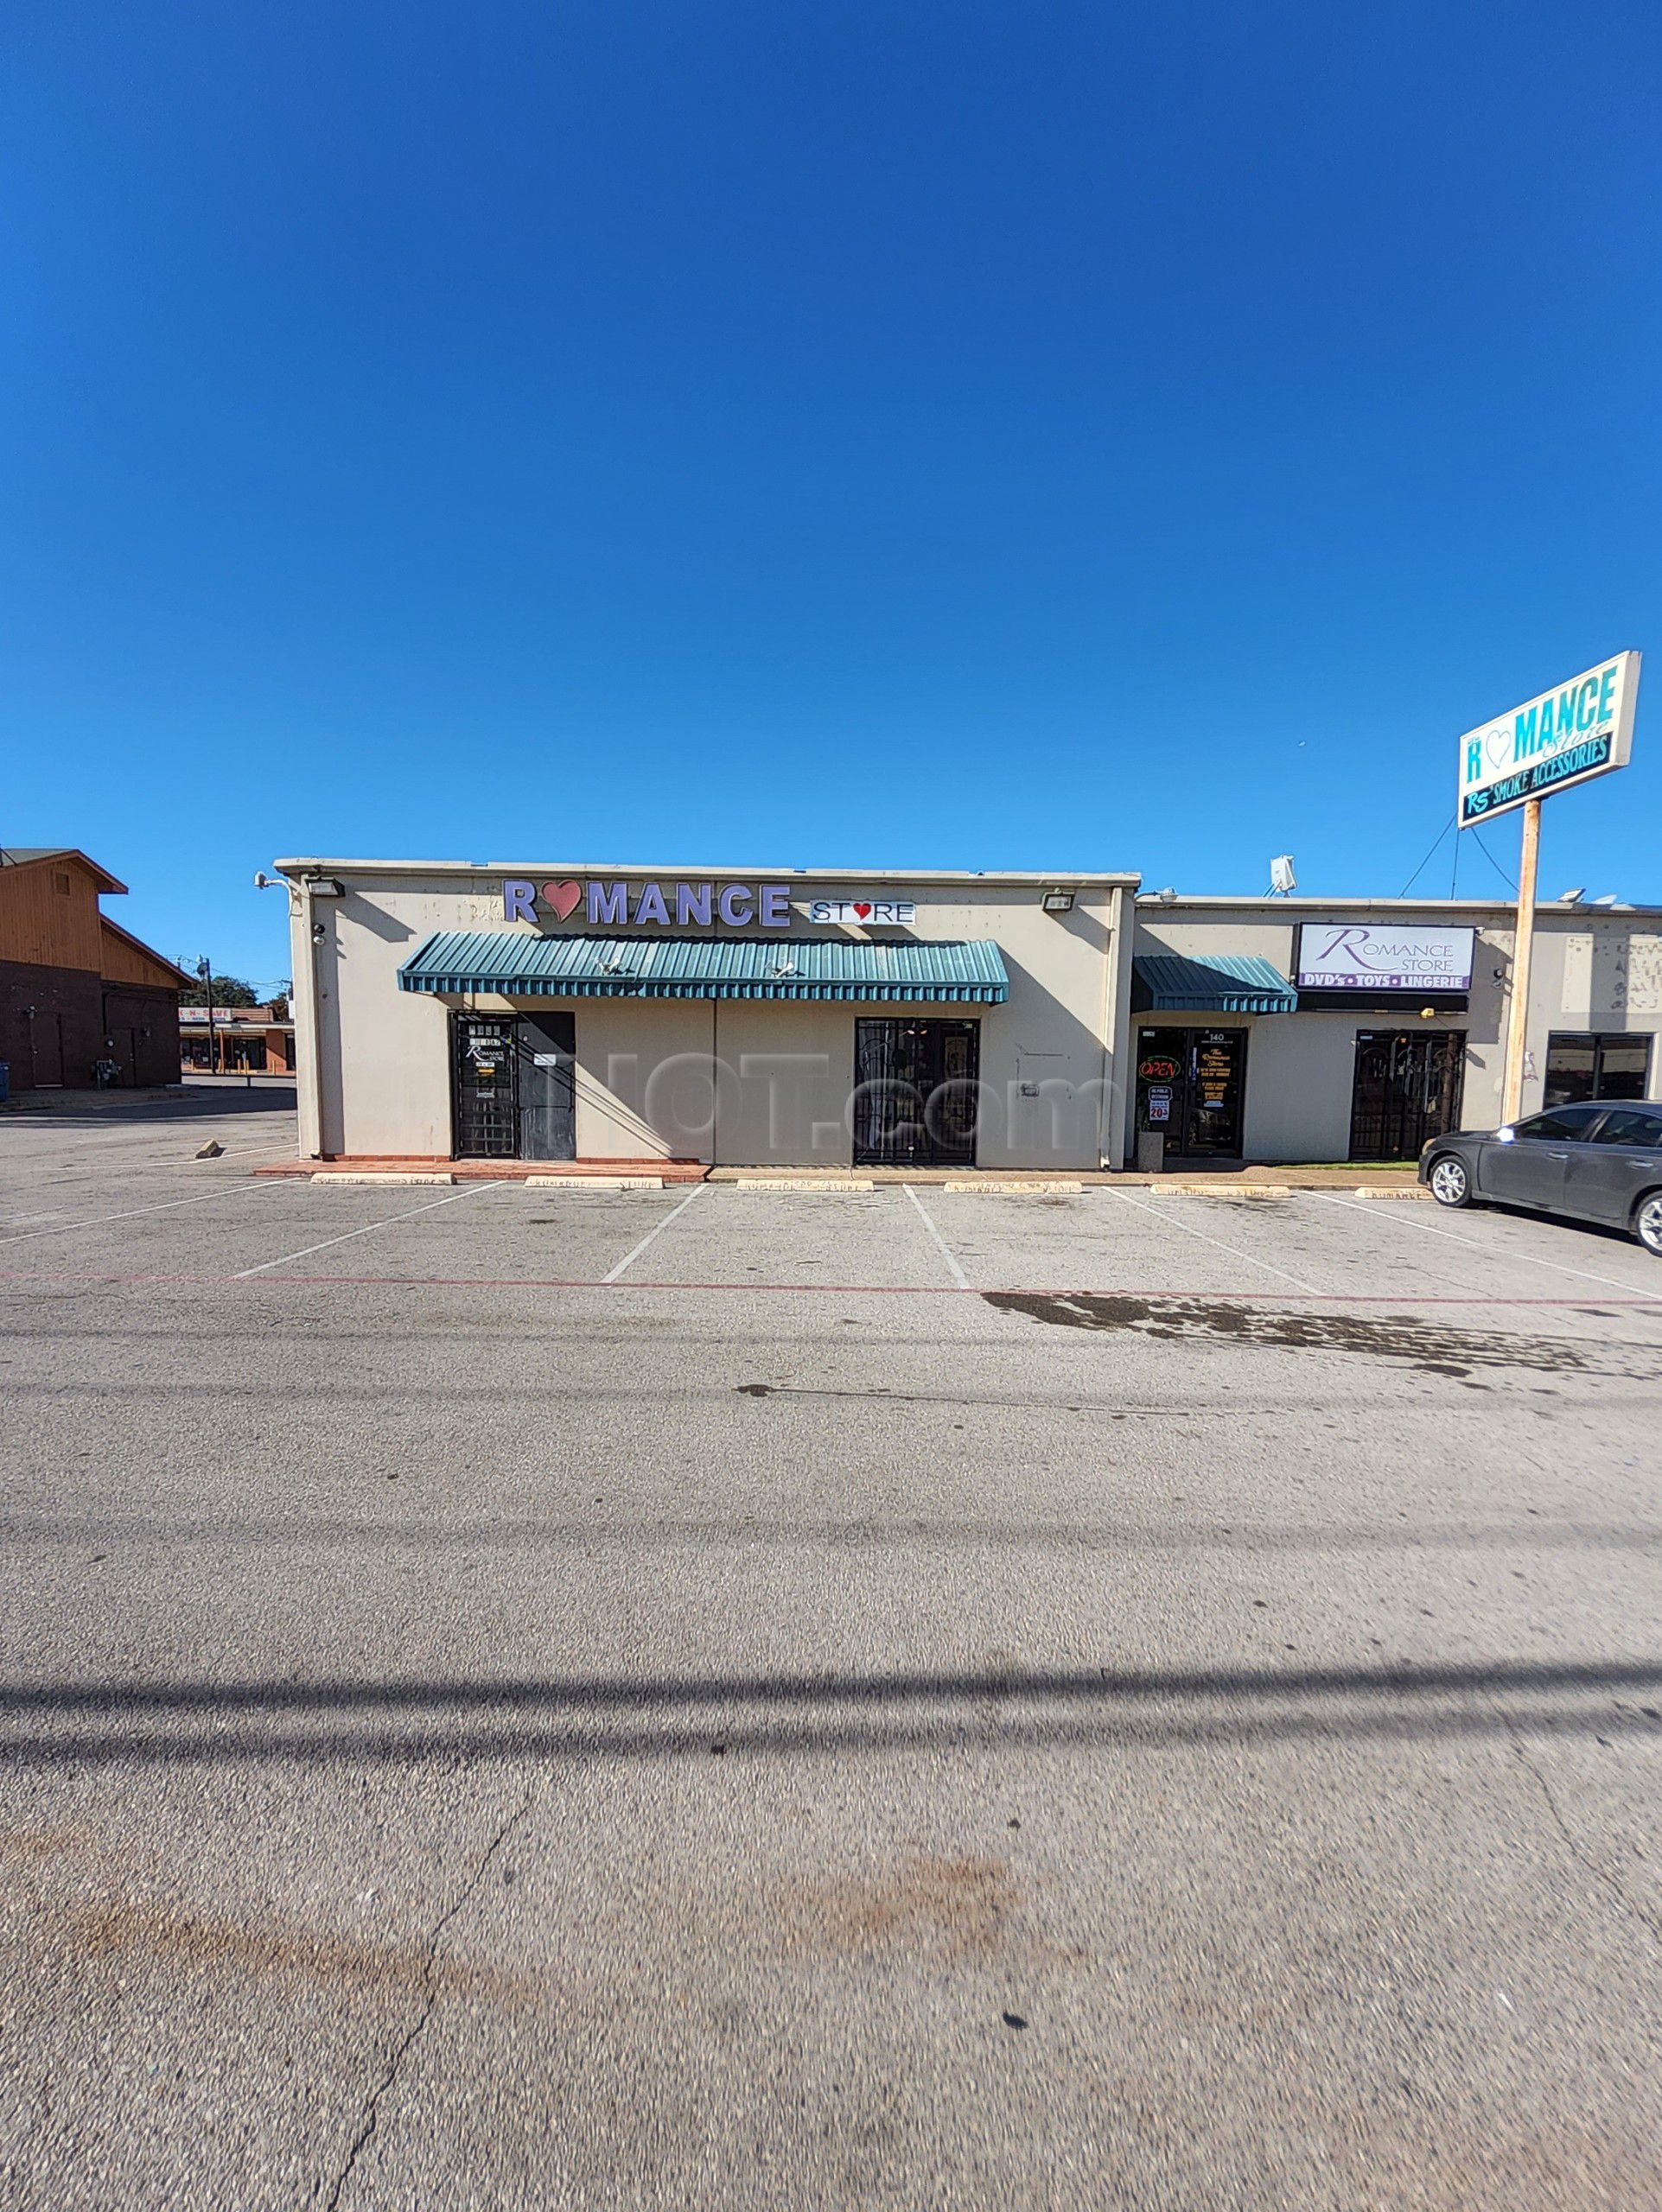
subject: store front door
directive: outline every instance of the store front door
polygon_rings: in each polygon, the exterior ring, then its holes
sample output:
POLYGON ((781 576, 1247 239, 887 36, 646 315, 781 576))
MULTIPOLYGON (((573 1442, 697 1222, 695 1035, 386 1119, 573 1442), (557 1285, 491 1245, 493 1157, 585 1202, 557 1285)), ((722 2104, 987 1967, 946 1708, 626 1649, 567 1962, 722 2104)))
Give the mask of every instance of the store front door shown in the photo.
POLYGON ((974 1020, 861 1019, 856 1024, 854 1161, 856 1166, 973 1166, 976 1149, 979 1024, 974 1020))
POLYGON ((55 1013, 36 1014, 29 1024, 32 1065, 29 1080, 36 1087, 59 1087, 64 1085, 64 1072, 61 1016, 55 1013))
POLYGON ((453 1018, 455 1156, 465 1158, 513 1158, 518 1153, 517 1058, 513 1017, 457 1014, 453 1018))
POLYGON ((1143 1028, 1139 1033, 1137 1062, 1137 1125, 1138 1131, 1156 1131, 1164 1135, 1166 1156, 1239 1158, 1242 1156, 1246 1032, 1243 1029, 1143 1028))
POLYGON ((570 1160, 575 1159, 575 1014, 554 1013, 536 1017, 522 1017, 517 1027, 519 1157, 535 1160, 570 1160))
POLYGON ((456 1157, 557 1160, 575 1159, 575 1016, 568 1012, 534 1016, 458 1014, 454 1017, 455 1124, 456 1157))
POLYGON ((1352 1160, 1416 1160, 1427 1138, 1459 1127, 1466 1038, 1465 1032, 1357 1032, 1349 1148, 1352 1160))

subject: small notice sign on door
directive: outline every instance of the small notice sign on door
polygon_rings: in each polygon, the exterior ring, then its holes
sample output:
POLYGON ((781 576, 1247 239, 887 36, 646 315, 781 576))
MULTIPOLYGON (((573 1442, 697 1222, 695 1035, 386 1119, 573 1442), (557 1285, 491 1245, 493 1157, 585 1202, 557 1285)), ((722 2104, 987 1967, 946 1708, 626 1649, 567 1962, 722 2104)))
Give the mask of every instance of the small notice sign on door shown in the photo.
POLYGON ((561 1064, 561 1057, 557 1053, 545 1053, 541 1052, 532 1055, 532 1065, 538 1068, 557 1069, 561 1064))

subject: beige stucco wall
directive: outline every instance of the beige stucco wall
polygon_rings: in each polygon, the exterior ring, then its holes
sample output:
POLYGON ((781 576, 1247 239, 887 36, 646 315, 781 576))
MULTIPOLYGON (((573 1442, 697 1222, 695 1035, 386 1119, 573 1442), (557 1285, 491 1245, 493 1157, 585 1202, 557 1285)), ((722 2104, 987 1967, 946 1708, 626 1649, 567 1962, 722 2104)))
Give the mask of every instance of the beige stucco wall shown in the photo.
MULTIPOLYGON (((1332 908, 1268 901, 1249 906, 1162 906, 1144 900, 1137 907, 1134 952, 1171 951, 1202 960, 1211 954, 1258 955, 1289 977, 1294 973, 1296 925, 1366 918, 1394 926, 1471 925, 1477 930, 1468 1011, 1423 1018, 1410 999, 1379 1011, 1317 1009, 1308 1001, 1296 1014, 1247 1017, 1145 1012, 1130 1015, 1132 1052, 1140 1029, 1162 1027, 1244 1027, 1249 1032, 1244 1127, 1245 1157, 1272 1162, 1343 1160, 1347 1154, 1355 1039, 1360 1029, 1463 1030, 1467 1039, 1462 1119, 1468 1126, 1487 1126, 1500 1118, 1505 1036, 1510 1003, 1513 923, 1510 910, 1468 906, 1332 908)), ((1595 917, 1587 909, 1539 911, 1532 966, 1524 1109, 1533 1111, 1543 1102, 1549 1035, 1554 1031, 1662 1031, 1662 918, 1653 915, 1595 917)), ((1652 1043, 1651 1090, 1662 1089, 1659 1048, 1652 1043)))
POLYGON ((1662 1034, 1662 917, 1605 919, 1584 915, 1557 919, 1537 933, 1532 977, 1531 1041, 1550 1015, 1551 1027, 1662 1034))
MULTIPOLYGON (((577 1154, 583 1158, 685 1158, 739 1165, 847 1164, 856 1019, 907 1011, 890 1003, 541 998, 520 1002, 519 1011, 570 1010, 576 1031, 577 1154)), ((1113 1043, 1122 1017, 1128 895, 1122 885, 1077 883, 1071 912, 1045 914, 1041 884, 883 879, 880 895, 916 902, 914 927, 870 932, 882 940, 991 938, 1000 945, 1011 982, 1004 1007, 913 1005, 910 1012, 980 1020, 981 1165, 1094 1168, 1121 1143, 1125 1118, 1113 1043)), ((314 946, 303 899, 293 899, 303 1149, 333 1154, 448 1156, 452 1144, 448 1013, 454 1005, 501 1011, 511 1002, 491 996, 443 1001, 398 990, 398 968, 434 931, 527 929, 502 920, 502 875, 549 872, 494 868, 474 874, 354 874, 347 864, 328 863, 346 894, 309 902, 322 932, 314 946), (315 972, 316 1046, 312 1045, 310 973, 315 972)), ((790 882, 790 932, 739 931, 745 936, 860 935, 809 924, 805 909, 814 896, 862 895, 863 878, 794 879, 780 874, 714 880, 790 882)))

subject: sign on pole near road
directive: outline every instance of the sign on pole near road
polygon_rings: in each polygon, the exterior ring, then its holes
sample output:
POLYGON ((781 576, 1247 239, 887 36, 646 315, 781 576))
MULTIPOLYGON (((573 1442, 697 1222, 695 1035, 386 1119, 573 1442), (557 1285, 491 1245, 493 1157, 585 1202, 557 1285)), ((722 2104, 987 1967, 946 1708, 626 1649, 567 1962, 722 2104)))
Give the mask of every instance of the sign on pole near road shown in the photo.
POLYGON ((1552 792, 1628 764, 1641 656, 1629 650, 1461 736, 1459 745, 1457 826, 1462 830, 1500 812, 1525 809, 1501 1103, 1503 1122, 1511 1123, 1521 1111, 1531 979, 1542 798, 1552 792))
POLYGON ((1626 652, 1460 737, 1458 825, 1462 829, 1557 790, 1628 764, 1640 663, 1638 652, 1626 652))

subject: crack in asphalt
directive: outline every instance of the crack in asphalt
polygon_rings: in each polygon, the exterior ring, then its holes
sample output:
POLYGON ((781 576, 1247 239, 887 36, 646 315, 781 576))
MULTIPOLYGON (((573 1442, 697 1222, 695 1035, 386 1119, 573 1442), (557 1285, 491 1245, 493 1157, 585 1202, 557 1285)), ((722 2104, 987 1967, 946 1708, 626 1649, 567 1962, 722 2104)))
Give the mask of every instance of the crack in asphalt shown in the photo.
POLYGON ((1601 1886, 1623 1913, 1637 1921, 1654 1940, 1662 1944, 1662 1921, 1630 1896, 1623 1884, 1587 1853, 1571 1831, 1549 1781, 1520 1738, 1511 1716, 1497 1707, 1515 1753, 1539 1790, 1551 1820, 1567 1851, 1578 1866, 1601 1886))
MULTIPOLYGON (((464 1885, 430 1930, 423 1955, 423 1995, 418 2016, 393 2050, 381 2078, 366 2100, 363 2120, 324 2198, 324 2212, 336 2212, 360 2157, 376 2132, 381 2102, 398 2079, 407 2057, 423 2035, 435 2011, 439 1993, 436 1964, 438 1948, 446 1929, 475 1896, 493 1859, 531 1808, 533 1793, 527 1791, 521 1803, 506 1816, 489 1839, 464 1885)), ((321 2178, 312 2192, 315 2200, 323 2185, 321 2178)))

